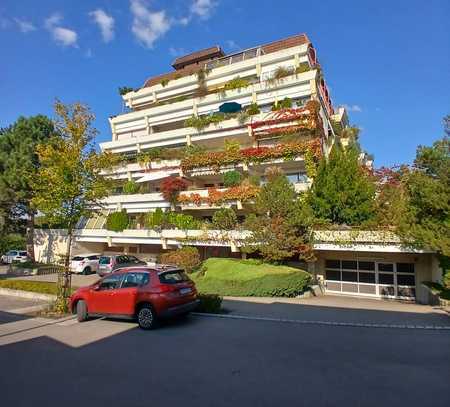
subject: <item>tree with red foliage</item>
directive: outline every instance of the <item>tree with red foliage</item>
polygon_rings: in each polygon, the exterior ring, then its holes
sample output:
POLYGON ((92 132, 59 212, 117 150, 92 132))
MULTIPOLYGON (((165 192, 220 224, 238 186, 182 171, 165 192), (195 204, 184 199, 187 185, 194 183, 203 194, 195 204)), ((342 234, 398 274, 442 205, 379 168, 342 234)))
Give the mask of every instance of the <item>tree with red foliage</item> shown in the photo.
POLYGON ((160 186, 164 199, 168 200, 172 204, 176 204, 178 196, 180 192, 186 189, 188 185, 187 182, 180 177, 169 177, 161 182, 160 186))

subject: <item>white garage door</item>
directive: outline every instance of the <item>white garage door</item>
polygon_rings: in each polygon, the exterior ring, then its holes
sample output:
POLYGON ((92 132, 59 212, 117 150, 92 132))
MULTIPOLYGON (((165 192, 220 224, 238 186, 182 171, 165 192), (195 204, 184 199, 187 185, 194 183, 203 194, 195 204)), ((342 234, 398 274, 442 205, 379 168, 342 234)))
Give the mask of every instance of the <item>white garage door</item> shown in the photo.
POLYGON ((367 296, 411 299, 415 297, 415 274, 414 263, 400 263, 359 260, 327 259, 325 262, 325 268, 326 290, 330 292, 353 294, 367 296))

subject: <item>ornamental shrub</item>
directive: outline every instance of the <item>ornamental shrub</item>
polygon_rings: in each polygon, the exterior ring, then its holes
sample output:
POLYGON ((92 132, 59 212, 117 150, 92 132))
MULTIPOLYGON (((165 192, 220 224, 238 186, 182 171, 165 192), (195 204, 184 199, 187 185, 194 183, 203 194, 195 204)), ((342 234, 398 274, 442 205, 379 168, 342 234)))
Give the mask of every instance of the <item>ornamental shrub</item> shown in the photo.
POLYGON ((299 64, 299 66, 295 69, 295 73, 302 73, 312 70, 307 62, 303 62, 299 64))
POLYGON ((212 220, 213 225, 216 229, 223 230, 232 230, 236 228, 237 222, 237 217, 235 211, 231 208, 221 208, 214 213, 212 220))
POLYGON ((199 266, 201 262, 199 253, 197 248, 188 246, 186 246, 179 249, 162 254, 160 258, 160 262, 164 264, 174 264, 183 269, 188 273, 192 272, 195 268, 199 266))
POLYGON ((156 229, 162 227, 165 221, 165 214, 161 208, 157 208, 154 212, 150 212, 146 215, 145 222, 145 226, 150 229, 156 229))
POLYGON ((120 232, 128 228, 129 223, 129 219, 128 215, 125 210, 121 210, 123 211, 110 213, 107 217, 106 224, 106 229, 111 231, 120 232))
POLYGON ((197 297, 200 301, 200 302, 196 310, 197 312, 206 313, 214 313, 216 314, 221 312, 222 301, 223 299, 222 297, 216 294, 208 294, 200 293, 197 297))
POLYGON ((230 187, 239 185, 241 181, 242 177, 240 172, 235 170, 230 171, 226 172, 223 175, 223 182, 225 187, 230 187))
POLYGON ((246 112, 250 115, 260 114, 260 110, 257 104, 258 103, 252 103, 247 107, 246 112))
POLYGON ((177 199, 180 192, 186 189, 188 185, 186 181, 179 177, 169 177, 161 182, 160 186, 164 199, 165 199, 173 204, 177 203, 177 199))
POLYGON ((139 192, 140 186, 139 184, 132 180, 128 180, 123 186, 123 192, 126 194, 135 194, 139 192))
POLYGON ((224 85, 224 89, 226 90, 230 90, 237 89, 244 87, 244 88, 249 86, 250 84, 249 80, 247 79, 240 78, 239 76, 236 77, 230 80, 224 85))

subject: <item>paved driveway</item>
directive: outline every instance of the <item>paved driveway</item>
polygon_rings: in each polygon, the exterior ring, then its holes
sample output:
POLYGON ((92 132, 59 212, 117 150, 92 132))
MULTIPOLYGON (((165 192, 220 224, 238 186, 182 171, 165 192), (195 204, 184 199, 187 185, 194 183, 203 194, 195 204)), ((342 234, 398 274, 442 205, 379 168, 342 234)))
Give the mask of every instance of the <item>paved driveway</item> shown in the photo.
MULTIPOLYGON (((0 357, 3 373, 0 377, 3 406, 28 406, 33 405, 62 406, 180 406, 331 406, 349 405, 354 406, 449 406, 448 381, 450 374, 450 331, 373 328, 286 323, 269 321, 192 316, 186 319, 164 324, 160 329, 148 332, 139 330, 133 323, 107 320, 94 320, 80 324, 70 319, 64 321, 26 320, 0 325, 0 357)), ((267 312, 270 306, 256 304, 253 313, 267 312)))

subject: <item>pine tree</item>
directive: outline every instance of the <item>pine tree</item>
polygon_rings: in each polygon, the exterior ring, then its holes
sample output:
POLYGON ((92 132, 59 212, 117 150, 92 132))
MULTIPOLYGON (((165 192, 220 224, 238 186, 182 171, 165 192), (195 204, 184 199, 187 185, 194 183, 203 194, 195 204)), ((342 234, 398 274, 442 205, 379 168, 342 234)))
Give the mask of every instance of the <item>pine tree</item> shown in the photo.
POLYGON ((373 219, 375 215, 374 209, 375 185, 367 170, 359 161, 359 151, 354 145, 346 149, 335 144, 327 160, 323 158, 320 164, 309 195, 308 200, 317 219, 327 223, 353 225, 360 225, 373 219))
POLYGON ((30 257, 34 260, 34 246, 33 242, 35 209, 30 205, 33 197, 33 192, 30 182, 35 176, 39 166, 39 162, 36 152, 36 145, 48 142, 55 133, 54 123, 47 117, 42 115, 38 115, 30 118, 21 117, 11 126, 0 131, 0 206, 4 219, 4 228, 2 236, 8 233, 23 233, 25 224, 24 219, 26 217, 27 235, 27 250, 30 257))

